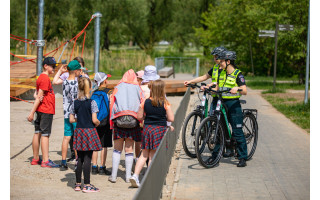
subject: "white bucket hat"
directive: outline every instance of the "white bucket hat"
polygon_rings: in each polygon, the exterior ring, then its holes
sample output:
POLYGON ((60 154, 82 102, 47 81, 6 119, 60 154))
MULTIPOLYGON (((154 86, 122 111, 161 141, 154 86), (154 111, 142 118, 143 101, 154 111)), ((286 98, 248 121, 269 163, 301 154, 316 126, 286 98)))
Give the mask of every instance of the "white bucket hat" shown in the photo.
POLYGON ((149 65, 145 67, 144 74, 142 77, 143 80, 142 83, 146 83, 150 81, 158 80, 161 77, 157 74, 157 70, 156 67, 152 65, 149 65))

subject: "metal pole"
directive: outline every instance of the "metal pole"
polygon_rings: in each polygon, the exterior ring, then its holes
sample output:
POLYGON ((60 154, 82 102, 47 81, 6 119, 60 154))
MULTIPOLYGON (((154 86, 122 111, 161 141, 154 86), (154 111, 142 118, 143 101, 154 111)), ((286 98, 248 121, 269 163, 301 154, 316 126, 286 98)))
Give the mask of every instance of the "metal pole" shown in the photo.
POLYGON ((305 87, 305 93, 304 104, 307 104, 308 102, 308 92, 309 76, 309 61, 310 45, 309 47, 310 43, 310 0, 309 2, 309 8, 308 25, 308 29, 307 44, 307 48, 306 65, 306 70, 305 87))
MULTIPOLYGON (((27 39, 27 23, 28 9, 28 0, 26 0, 25 9, 25 39, 27 39)), ((27 43, 25 43, 25 55, 27 55, 27 43)))
POLYGON ((43 34, 44 16, 44 0, 39 0, 39 6, 38 23, 38 32, 37 49, 37 66, 36 75, 39 76, 41 72, 43 56, 43 47, 45 43, 43 39, 43 34))
POLYGON ((158 71, 158 62, 157 64, 158 58, 155 58, 155 66, 158 71))
POLYGON ((278 29, 278 20, 276 23, 275 38, 275 49, 274 64, 274 73, 273 88, 274 93, 276 90, 276 73, 277 57, 277 45, 278 29))
POLYGON ((252 51, 251 40, 249 40, 250 50, 251 61, 252 69, 253 76, 254 76, 254 72, 253 61, 252 51))
POLYGON ((199 77, 199 58, 197 58, 196 61, 196 77, 199 77))
POLYGON ((100 17, 102 17, 102 14, 100 12, 96 12, 94 15, 96 16, 95 22, 94 35, 94 71, 96 74, 99 70, 99 61, 100 43, 100 17))

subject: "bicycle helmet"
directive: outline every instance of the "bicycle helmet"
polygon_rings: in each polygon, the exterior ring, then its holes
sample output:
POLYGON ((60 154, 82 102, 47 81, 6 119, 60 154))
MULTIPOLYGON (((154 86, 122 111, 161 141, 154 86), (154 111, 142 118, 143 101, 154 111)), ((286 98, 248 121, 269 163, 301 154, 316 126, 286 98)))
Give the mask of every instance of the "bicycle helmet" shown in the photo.
POLYGON ((226 51, 227 49, 226 48, 221 46, 222 47, 217 47, 212 50, 211 55, 219 55, 217 54, 223 51, 226 51))
POLYGON ((217 59, 222 60, 220 59, 227 60, 236 60, 236 52, 232 51, 227 51, 229 50, 221 52, 217 55, 217 59))

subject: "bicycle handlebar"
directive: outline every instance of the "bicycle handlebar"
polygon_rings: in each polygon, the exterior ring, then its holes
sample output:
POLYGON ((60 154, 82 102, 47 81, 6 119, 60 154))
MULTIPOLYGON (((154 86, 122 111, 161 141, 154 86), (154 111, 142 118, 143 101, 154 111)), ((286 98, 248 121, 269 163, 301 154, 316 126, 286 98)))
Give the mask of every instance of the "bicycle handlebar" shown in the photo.
MULTIPOLYGON (((210 86, 209 88, 204 88, 204 90, 206 90, 208 92, 213 92, 219 94, 219 93, 223 93, 225 92, 230 93, 230 90, 232 89, 228 88, 224 90, 213 90, 211 89, 216 87, 216 85, 212 85, 214 86, 210 86)), ((200 87, 202 86, 206 86, 206 84, 205 83, 201 83, 201 86, 199 86, 199 84, 198 86, 196 82, 195 84, 190 84, 186 85, 186 87, 190 87, 194 89, 194 88, 198 87, 196 88, 202 88, 200 87)), ((242 89, 238 89, 239 92, 244 90, 242 90, 242 89)))
MULTIPOLYGON (((189 84, 185 86, 187 87, 190 87, 194 89, 194 88, 199 87, 197 88, 201 88, 201 86, 197 85, 197 83, 193 84, 189 84)), ((205 85, 207 84, 203 83, 201 84, 205 84, 205 85)))

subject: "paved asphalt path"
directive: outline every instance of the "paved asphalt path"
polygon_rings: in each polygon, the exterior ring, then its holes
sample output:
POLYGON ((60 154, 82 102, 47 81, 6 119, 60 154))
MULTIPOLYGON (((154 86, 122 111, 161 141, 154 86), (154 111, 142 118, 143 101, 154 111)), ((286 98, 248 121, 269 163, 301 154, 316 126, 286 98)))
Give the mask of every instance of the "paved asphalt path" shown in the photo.
MULTIPOLYGON (((186 200, 205 199, 274 199, 278 200, 285 199, 299 199, 304 200, 310 198, 310 135, 293 123, 282 114, 275 109, 255 91, 248 89, 248 95, 241 98, 247 100, 247 104, 242 108, 254 108, 258 109, 259 138, 257 148, 252 160, 247 162, 247 167, 242 168, 235 167, 238 161, 233 158, 222 158, 218 167, 207 169, 203 168, 198 162, 196 158, 192 159, 186 156, 182 148, 179 160, 176 182, 172 195, 172 199, 186 200)), ((190 101, 190 108, 193 103, 194 96, 190 101)))

